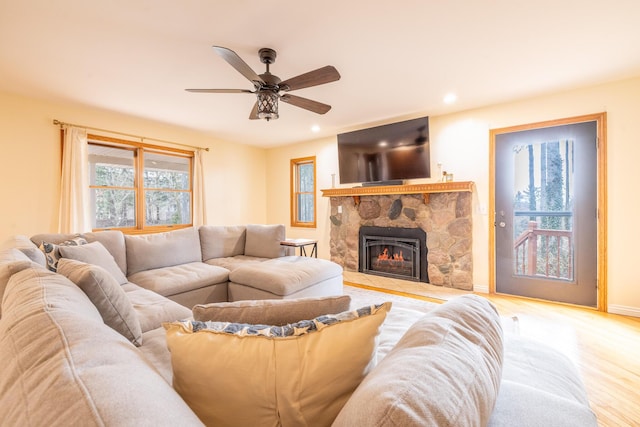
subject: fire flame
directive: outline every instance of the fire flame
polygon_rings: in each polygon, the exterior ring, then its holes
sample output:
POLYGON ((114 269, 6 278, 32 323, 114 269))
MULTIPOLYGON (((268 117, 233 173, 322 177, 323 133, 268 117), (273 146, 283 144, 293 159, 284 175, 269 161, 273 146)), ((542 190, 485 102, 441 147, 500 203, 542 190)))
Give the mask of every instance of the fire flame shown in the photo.
POLYGON ((392 261, 403 262, 404 258, 402 252, 390 254, 388 248, 384 248, 383 252, 382 253, 378 255, 377 260, 380 261, 392 261))

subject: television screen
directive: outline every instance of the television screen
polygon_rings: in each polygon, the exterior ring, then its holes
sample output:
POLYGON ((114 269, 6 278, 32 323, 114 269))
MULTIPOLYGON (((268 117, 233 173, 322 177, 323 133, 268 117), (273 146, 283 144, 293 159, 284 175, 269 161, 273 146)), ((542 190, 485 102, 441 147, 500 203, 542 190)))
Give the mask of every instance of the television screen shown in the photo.
POLYGON ((428 116, 416 119, 380 126, 342 134, 338 134, 338 154, 340 183, 383 183, 387 181, 392 181, 430 177, 430 161, 428 116))

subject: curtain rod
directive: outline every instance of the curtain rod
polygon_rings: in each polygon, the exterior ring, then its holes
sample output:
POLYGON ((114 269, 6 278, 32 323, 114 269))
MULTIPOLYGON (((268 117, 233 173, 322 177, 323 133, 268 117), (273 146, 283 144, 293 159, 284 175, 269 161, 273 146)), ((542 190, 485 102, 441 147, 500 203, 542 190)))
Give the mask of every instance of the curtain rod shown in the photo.
POLYGON ((200 147, 171 141, 154 138, 147 137, 131 134, 115 131, 80 125, 64 122, 54 119, 53 124, 61 127, 65 125, 83 128, 96 131, 103 132, 136 138, 140 139, 142 141, 147 140, 165 143, 196 149, 202 150, 209 151, 209 147, 200 147))

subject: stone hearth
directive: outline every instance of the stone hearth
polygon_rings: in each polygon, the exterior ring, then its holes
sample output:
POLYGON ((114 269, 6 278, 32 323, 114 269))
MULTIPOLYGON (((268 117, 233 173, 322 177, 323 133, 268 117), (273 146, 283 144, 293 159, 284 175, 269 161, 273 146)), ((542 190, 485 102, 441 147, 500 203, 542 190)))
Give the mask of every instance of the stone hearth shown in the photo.
POLYGON ((427 259, 429 284, 465 290, 473 290, 472 275, 472 192, 445 192, 431 194, 426 198, 420 194, 364 195, 360 197, 331 197, 331 213, 330 250, 331 260, 341 265, 348 271, 358 271, 358 242, 360 226, 422 228, 427 234, 427 259))

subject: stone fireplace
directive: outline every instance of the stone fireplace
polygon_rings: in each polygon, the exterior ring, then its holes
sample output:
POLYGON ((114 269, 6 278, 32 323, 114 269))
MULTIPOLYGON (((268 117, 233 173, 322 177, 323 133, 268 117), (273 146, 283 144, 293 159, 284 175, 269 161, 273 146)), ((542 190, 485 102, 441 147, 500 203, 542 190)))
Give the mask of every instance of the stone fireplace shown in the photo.
MULTIPOLYGON (((373 260, 360 257, 361 227, 373 227, 405 229, 419 229, 426 233, 426 242, 421 243, 426 263, 420 262, 420 268, 426 269, 424 277, 407 279, 425 281, 434 285, 466 290, 473 290, 472 247, 472 182, 453 182, 432 184, 352 188, 322 190, 324 195, 331 198, 330 218, 331 222, 330 241, 330 259, 349 271, 362 271, 362 264, 370 263, 368 270, 379 270, 380 264, 374 265, 373 260)), ((375 250, 384 254, 384 238, 375 250)), ((385 271, 389 277, 396 277, 394 271, 385 271)), ((386 256, 395 257, 388 249, 386 256)), ((405 270, 410 267, 404 262, 405 270)))

